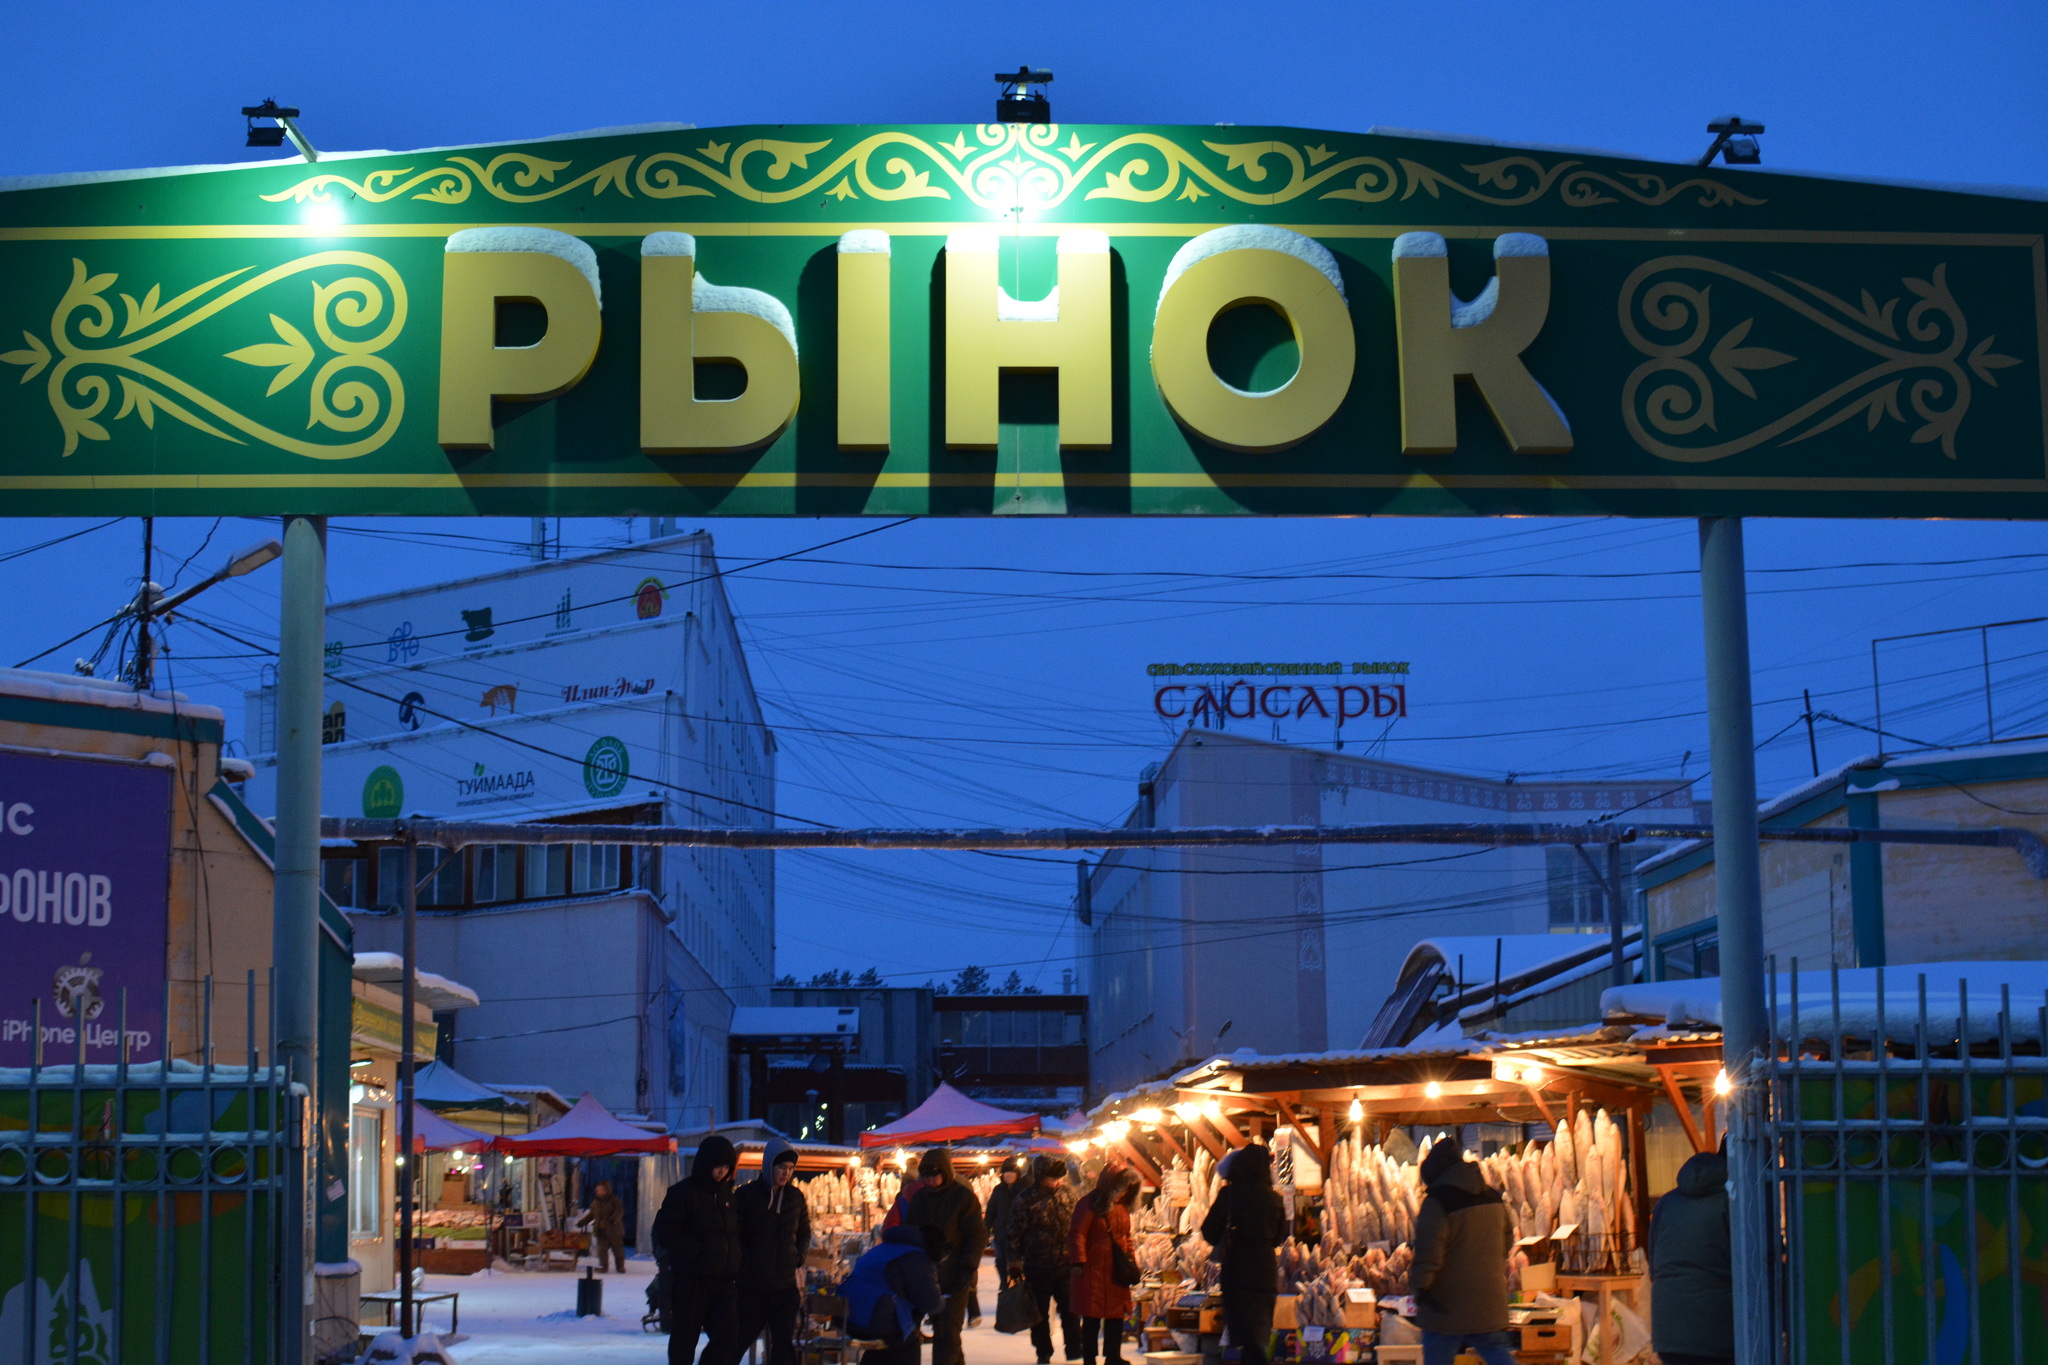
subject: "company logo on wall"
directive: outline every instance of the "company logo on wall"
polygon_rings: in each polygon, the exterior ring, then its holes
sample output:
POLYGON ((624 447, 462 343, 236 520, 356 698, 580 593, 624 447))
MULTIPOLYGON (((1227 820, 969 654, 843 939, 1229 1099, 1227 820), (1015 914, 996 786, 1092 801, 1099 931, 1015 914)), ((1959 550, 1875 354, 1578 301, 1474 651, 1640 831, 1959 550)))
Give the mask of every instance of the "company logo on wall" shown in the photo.
POLYGON ((481 698, 480 705, 489 710, 495 716, 501 706, 509 713, 515 711, 517 686, 510 684, 499 684, 486 689, 481 698))
POLYGON ((658 579, 651 577, 642 581, 636 591, 634 599, 636 613, 639 619, 651 619, 661 616, 665 605, 665 590, 658 579))
POLYGON ((425 702, 423 694, 417 691, 408 691, 399 703, 398 716, 398 724, 410 730, 417 730, 421 728, 419 709, 425 702))
POLYGON ((467 643, 479 643, 491 637, 494 633, 491 607, 472 610, 460 610, 466 629, 464 638, 467 643))
POLYGON ((458 795, 457 806, 491 804, 499 801, 529 799, 537 793, 536 774, 530 770, 491 773, 482 762, 474 763, 472 777, 457 779, 458 795))
POLYGON ((105 1001, 100 986, 103 975, 102 969, 89 967, 92 954, 87 952, 82 954, 77 965, 58 967, 53 982, 54 999, 60 1016, 88 1021, 98 1018, 105 1008, 105 1001))
POLYGON ((583 781, 590 796, 609 799, 623 792, 629 777, 628 753, 623 742, 614 737, 606 736, 595 741, 587 752, 583 767, 583 781))
POLYGON ((615 681, 597 684, 569 684, 562 688, 562 700, 567 703, 613 699, 647 694, 653 691, 656 680, 652 678, 636 681, 621 677, 615 681))
POLYGON ((395 818, 401 813, 404 801, 404 784, 399 772, 387 765, 381 765, 372 770, 365 782, 362 794, 362 808, 364 816, 370 818, 395 818))
POLYGON ((418 655, 419 643, 415 636, 413 624, 409 621, 405 621, 391 631, 387 638, 387 664, 411 660, 418 655))

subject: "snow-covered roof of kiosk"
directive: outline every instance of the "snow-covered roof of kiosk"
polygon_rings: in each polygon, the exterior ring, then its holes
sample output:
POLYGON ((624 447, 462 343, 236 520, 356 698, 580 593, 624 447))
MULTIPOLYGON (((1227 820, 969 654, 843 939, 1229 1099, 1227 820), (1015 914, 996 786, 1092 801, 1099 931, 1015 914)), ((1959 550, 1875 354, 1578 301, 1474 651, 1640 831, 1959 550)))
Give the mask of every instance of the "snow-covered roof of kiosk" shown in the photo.
MULTIPOLYGON (((2048 961, 1977 961, 1903 964, 1885 969, 1881 998, 1876 967, 1797 973, 1797 1016, 1793 1016, 1794 975, 1784 972, 1766 980, 1766 1009, 1775 1008, 1780 1034, 1805 1038, 1831 1036, 1836 1028, 1836 989, 1843 1035, 1871 1039, 1881 1029, 1894 1040, 1910 1037, 1918 1026, 1921 984, 1925 980, 1928 1022, 1936 1037, 1949 1041, 1962 1010, 1963 987, 1967 987, 1968 1029, 1973 1042, 1998 1038, 2002 991, 2010 996, 2012 1038, 2034 1040, 2040 1036, 2042 1010, 2048 1006, 2048 961)), ((1607 989, 1601 996, 1601 1011, 1610 1020, 1659 1021, 1636 1035, 1647 1042, 1646 1032, 1704 1026, 1719 1029, 1721 1022, 1721 984, 1718 977, 1641 983, 1607 989)))

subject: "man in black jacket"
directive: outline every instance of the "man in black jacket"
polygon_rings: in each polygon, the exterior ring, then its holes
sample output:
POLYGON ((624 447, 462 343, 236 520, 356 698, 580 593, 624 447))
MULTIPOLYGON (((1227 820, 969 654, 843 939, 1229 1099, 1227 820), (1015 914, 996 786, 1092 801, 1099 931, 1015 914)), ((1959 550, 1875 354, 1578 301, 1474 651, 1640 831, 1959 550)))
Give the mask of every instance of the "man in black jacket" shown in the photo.
POLYGON ((1002 1246, 1037 1306, 1041 1318, 1030 1331, 1038 1365, 1050 1365, 1053 1355, 1051 1324, 1056 1309, 1061 1328, 1065 1360, 1080 1360, 1081 1324, 1071 1307, 1071 1228, 1076 1199, 1064 1185, 1069 1169, 1062 1158, 1032 1157, 1032 1183, 1013 1202, 1002 1246))
POLYGON ((766 1144, 760 1176, 741 1187, 735 1196, 741 1243, 741 1262, 738 1280, 738 1349, 742 1351, 766 1329, 769 1339, 768 1365, 795 1365, 794 1331, 801 1306, 800 1280, 804 1257, 812 1241, 806 1196, 794 1181, 798 1153, 778 1137, 766 1144))
POLYGON ((1652 1345, 1666 1365, 1726 1365, 1734 1358, 1733 1307, 1727 1159, 1723 1152, 1701 1152, 1689 1158, 1679 1170, 1675 1188, 1660 1198, 1651 1219, 1647 1245, 1652 1283, 1652 1345))
POLYGON ((998 1169, 999 1182, 991 1192, 984 1210, 984 1216, 999 1280, 1007 1280, 1013 1269, 1014 1257, 1007 1243, 1009 1215, 1016 1200, 1026 1187, 1019 1182, 1025 1158, 1013 1157, 1005 1160, 998 1169))
POLYGON ((671 1285, 669 1365, 694 1365, 700 1333, 706 1336, 705 1365, 727 1365, 737 1357, 736 1304, 741 1252, 732 1178, 738 1161, 731 1141, 714 1133, 702 1140, 688 1177, 670 1186, 651 1229, 656 1255, 671 1285))
POLYGON ((1426 1362, 1449 1361, 1463 1349, 1488 1365, 1514 1365, 1515 1334, 1510 1331, 1509 1302, 1503 1268, 1512 1250, 1513 1224, 1501 1194, 1485 1183, 1479 1165, 1466 1161, 1457 1141, 1441 1137, 1423 1158, 1417 1171, 1427 1191, 1415 1221, 1410 1279, 1426 1362))
POLYGON ((986 1245, 986 1230, 979 1201, 971 1188, 955 1176, 949 1151, 932 1147, 921 1156, 918 1169, 922 1187, 913 1195, 906 1222, 924 1230, 926 1250, 935 1267, 940 1293, 946 1297, 943 1310, 932 1318, 933 1365, 964 1365, 960 1337, 986 1245))

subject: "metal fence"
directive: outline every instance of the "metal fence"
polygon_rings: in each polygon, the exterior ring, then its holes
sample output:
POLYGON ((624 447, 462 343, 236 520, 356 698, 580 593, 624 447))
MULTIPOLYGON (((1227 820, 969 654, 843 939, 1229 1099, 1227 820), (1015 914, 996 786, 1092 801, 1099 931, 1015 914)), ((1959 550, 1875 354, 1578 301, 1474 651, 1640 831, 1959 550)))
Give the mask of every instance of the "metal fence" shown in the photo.
POLYGON ((119 1006, 123 1059, 115 1064, 92 1064, 44 1056, 40 1005, 36 1006, 37 1057, 32 1067, 0 1069, 0 1365, 229 1365, 297 1359, 278 1339, 284 1319, 296 1333, 297 1314, 280 1314, 281 1296, 300 1287, 279 1265, 280 1223, 303 1130, 304 1102, 268 1064, 275 1021, 266 1020, 259 1052, 253 972, 245 1012, 245 1055, 233 1066, 214 1060, 214 983, 205 981, 199 1061, 128 1062, 125 992, 119 1006))
POLYGON ((1773 989, 1768 1112, 1764 1120, 1778 1244, 1771 1306, 1779 1359, 1795 1365, 2002 1365, 2048 1361, 2048 1058, 2048 999, 2015 1001, 2008 985, 1994 999, 1971 999, 1967 981, 1926 977, 1909 969, 1875 973, 1875 991, 1859 982, 1847 999, 1839 972, 1799 977, 1795 962, 1789 981, 1773 989))

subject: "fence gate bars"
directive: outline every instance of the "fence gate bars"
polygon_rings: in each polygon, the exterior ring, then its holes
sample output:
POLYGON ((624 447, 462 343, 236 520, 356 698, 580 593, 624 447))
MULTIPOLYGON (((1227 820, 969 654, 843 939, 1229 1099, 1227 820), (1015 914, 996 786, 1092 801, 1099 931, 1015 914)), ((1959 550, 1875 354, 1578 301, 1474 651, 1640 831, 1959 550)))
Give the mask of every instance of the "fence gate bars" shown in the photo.
POLYGON ((1875 969, 1875 990, 1845 1000, 1839 971, 1798 975, 1796 959, 1788 979, 1773 974, 1765 1133, 1776 1245, 1770 1307, 1778 1360, 1799 1365, 2003 1365, 2048 1362, 2048 1010, 2048 998, 2015 1002, 2006 984, 1995 1001, 1971 998, 1967 979, 1931 994, 1926 974, 1891 974, 1908 993, 1888 997, 1885 969, 1875 969))
POLYGON ((121 1061, 87 1065, 82 1027, 77 1060, 66 1063, 46 1054, 40 1001, 35 1008, 36 1065, 0 1069, 0 1365, 259 1365, 299 1359, 298 1342, 280 1342, 282 1296, 299 1288, 279 1263, 280 1231, 303 1125, 281 1069, 269 1065, 276 1020, 267 1017, 259 1052, 255 973, 246 980, 242 1065, 221 1065, 214 1060, 214 981, 203 980, 200 1059, 130 1063, 125 991, 118 1002, 121 1061))

